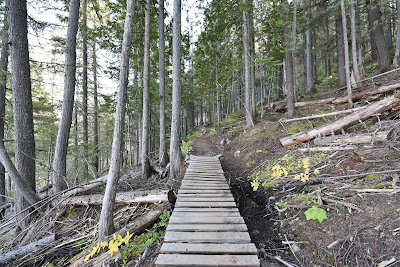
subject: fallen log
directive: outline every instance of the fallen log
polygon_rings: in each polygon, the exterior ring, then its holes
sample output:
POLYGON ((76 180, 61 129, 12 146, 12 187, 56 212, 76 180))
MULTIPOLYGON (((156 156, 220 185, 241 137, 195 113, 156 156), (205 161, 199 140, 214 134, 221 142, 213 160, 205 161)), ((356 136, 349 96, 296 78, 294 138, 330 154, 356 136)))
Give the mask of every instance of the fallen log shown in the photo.
POLYGON ((334 136, 330 136, 318 137, 314 139, 314 144, 318 146, 322 146, 344 144, 372 144, 376 142, 385 142, 389 140, 389 135, 390 131, 379 131, 381 132, 366 134, 346 135, 334 136))
MULTIPOLYGON (((327 104, 331 103, 337 98, 326 98, 328 99, 315 100, 303 102, 298 102, 294 103, 296 109, 297 108, 302 107, 310 105, 327 104)), ((287 110, 287 105, 282 105, 278 106, 275 106, 274 109, 275 113, 277 111, 282 111, 287 110)), ((268 107, 263 108, 266 109, 268 109, 268 107)))
POLYGON ((301 132, 297 134, 280 139, 281 144, 285 147, 301 143, 307 141, 316 137, 332 133, 351 125, 355 123, 366 119, 377 114, 391 109, 400 105, 400 99, 394 96, 389 97, 369 105, 364 108, 354 112, 353 113, 334 121, 313 129, 301 132))
MULTIPOLYGON (((155 203, 168 202, 168 198, 166 193, 160 194, 141 196, 135 195, 135 191, 131 191, 129 192, 120 192, 116 194, 115 203, 117 205, 122 205, 136 203, 155 203)), ((86 206, 91 205, 102 205, 104 196, 103 194, 90 194, 92 195, 73 196, 66 199, 59 204, 62 205, 82 205, 86 206)), ((60 200, 56 200, 57 204, 60 200)))
POLYGON ((344 114, 351 113, 355 111, 363 109, 365 107, 358 107, 356 108, 345 110, 328 113, 316 115, 304 117, 295 118, 291 119, 282 120, 281 122, 291 122, 303 120, 308 120, 313 119, 326 117, 339 115, 344 114))
MULTIPOLYGON (((127 232, 134 233, 138 235, 142 233, 151 226, 156 223, 158 219, 164 212, 170 208, 170 204, 168 202, 160 205, 156 208, 141 216, 118 231, 114 234, 117 235, 126 236, 127 232)), ((85 266, 99 266, 103 263, 108 261, 113 258, 107 251, 98 257, 87 262, 85 266), (95 265, 99 263, 100 265, 95 265)), ((83 255, 78 259, 72 263, 72 266, 80 266, 83 262, 86 255, 89 251, 84 255, 83 255)), ((112 239, 112 235, 105 239, 108 240, 112 239)), ((118 258, 118 254, 114 256, 118 258)))
POLYGON ((2 212, 2 211, 7 209, 7 208, 11 207, 12 204, 9 202, 7 203, 3 204, 5 205, 0 206, 0 212, 2 212))
MULTIPOLYGON (((373 90, 362 92, 355 94, 352 96, 352 100, 355 101, 369 97, 375 95, 379 94, 383 94, 391 92, 399 88, 400 88, 400 83, 396 83, 396 84, 389 85, 380 87, 380 88, 373 90)), ((345 97, 338 98, 331 102, 334 104, 339 104, 346 103, 348 98, 347 96, 345 97)))
POLYGON ((334 146, 318 147, 300 148, 299 147, 298 151, 303 152, 317 152, 336 151, 341 151, 354 150, 358 148, 357 146, 353 145, 350 145, 346 146, 334 146))
POLYGON ((48 245, 56 240, 56 236, 55 234, 51 234, 51 235, 45 237, 37 241, 24 246, 12 251, 8 252, 4 254, 0 254, 0 265, 4 265, 13 261, 18 258, 26 255, 38 250, 39 249, 44 245, 48 245))
MULTIPOLYGON (((400 83, 396 83, 394 84, 380 87, 380 88, 359 93, 355 94, 352 96, 352 100, 355 101, 379 94, 383 94, 391 92, 399 88, 400 88, 400 83)), ((295 103, 295 108, 297 108, 311 105, 324 104, 328 104, 330 103, 335 104, 339 104, 346 103, 347 101, 347 95, 346 97, 334 98, 330 98, 318 100, 309 101, 303 102, 299 102, 295 103)), ((287 109, 287 105, 280 105, 275 107, 274 111, 283 111, 287 109)), ((268 109, 268 106, 263 109, 268 109)))

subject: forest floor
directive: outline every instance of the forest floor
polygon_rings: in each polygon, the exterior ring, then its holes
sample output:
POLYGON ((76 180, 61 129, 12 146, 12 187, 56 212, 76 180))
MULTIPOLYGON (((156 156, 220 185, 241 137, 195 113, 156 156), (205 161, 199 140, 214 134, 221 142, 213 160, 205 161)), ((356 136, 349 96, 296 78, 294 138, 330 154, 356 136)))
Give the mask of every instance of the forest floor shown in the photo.
MULTIPOLYGON (((303 152, 297 151, 303 144, 285 148, 280 143, 280 138, 299 131, 324 123, 324 120, 289 123, 284 128, 279 120, 286 114, 270 113, 264 115, 265 120, 256 124, 253 129, 245 129, 245 121, 230 119, 222 124, 220 128, 202 129, 198 131, 201 136, 194 139, 192 146, 194 155, 213 155, 222 154, 222 166, 240 210, 246 221, 252 240, 259 249, 262 260, 262 266, 282 266, 275 257, 295 266, 400 266, 400 189, 399 177, 400 171, 400 149, 398 136, 390 141, 367 146, 358 146, 356 150, 329 152, 303 152), (316 220, 307 220, 305 212, 312 207, 323 209, 327 216, 320 222, 316 220), (308 181, 304 182, 294 179, 294 175, 304 173, 306 168, 320 171, 311 174, 308 181), (290 174, 286 177, 273 176, 273 166, 285 169, 290 174), (258 180, 257 190, 250 185, 253 180, 258 180), (371 193, 356 191, 360 189, 371 189, 371 193), (379 189, 389 189, 382 193, 379 189)), ((374 132, 378 128, 390 127, 399 128, 399 118, 384 120, 386 114, 381 114, 381 120, 373 118, 347 129, 346 133, 374 132)), ((327 105, 299 108, 296 116, 306 116, 329 112, 346 108, 327 105)))

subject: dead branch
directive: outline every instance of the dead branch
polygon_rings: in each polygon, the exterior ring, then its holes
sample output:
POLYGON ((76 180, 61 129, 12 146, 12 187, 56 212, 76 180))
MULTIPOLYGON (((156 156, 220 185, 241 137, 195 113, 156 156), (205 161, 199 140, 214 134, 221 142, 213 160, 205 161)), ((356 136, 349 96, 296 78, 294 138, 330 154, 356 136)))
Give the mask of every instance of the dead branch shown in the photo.
POLYGON ((313 147, 303 148, 299 148, 298 151, 305 152, 318 152, 333 151, 337 151, 354 150, 358 148, 358 147, 354 145, 349 145, 347 146, 336 146, 318 147, 313 147))
POLYGON ((350 144, 372 144, 376 142, 385 142, 389 140, 389 135, 390 131, 381 131, 379 132, 367 134, 346 135, 334 136, 330 136, 318 137, 314 139, 314 144, 320 146, 325 145, 350 144))
POLYGON ((391 109, 399 105, 400 105, 400 99, 394 96, 392 96, 371 104, 360 110, 354 112, 333 122, 328 123, 319 127, 309 130, 301 132, 297 134, 280 139, 282 146, 289 146, 304 142, 309 140, 318 136, 329 134, 338 131, 343 128, 347 127, 357 122, 362 121, 374 115, 391 109))
MULTIPOLYGON (((349 208, 362 212, 364 211, 360 208, 359 208, 353 204, 347 202, 331 199, 326 197, 322 197, 322 200, 328 202, 333 203, 337 203, 349 208)), ((318 199, 318 196, 314 196, 310 195, 311 198, 318 199)))
POLYGON ((56 236, 55 234, 51 234, 51 235, 45 237, 37 241, 4 254, 0 255, 0 264, 5 264, 15 260, 16 259, 31 253, 37 250, 41 247, 55 241, 56 240, 56 236))
POLYGON ((400 189, 379 189, 367 188, 365 189, 351 189, 349 190, 354 191, 360 193, 396 193, 400 192, 400 189))
POLYGON ((307 120, 326 117, 339 115, 344 114, 351 113, 358 110, 365 108, 363 107, 359 107, 355 108, 346 110, 339 111, 323 114, 316 115, 304 117, 289 119, 283 120, 280 122, 291 122, 303 120, 307 120))
MULTIPOLYGON (((131 191, 127 192, 121 192, 117 193, 115 201, 115 205, 122 205, 136 203, 153 203, 168 202, 168 198, 166 193, 160 194, 151 195, 143 196, 135 196, 135 191, 131 191)), ((92 205, 102 205, 103 201, 103 194, 92 194, 90 195, 76 196, 70 197, 64 200, 60 205, 85 205, 83 206, 92 205)), ((60 202, 56 198, 55 203, 60 202)))

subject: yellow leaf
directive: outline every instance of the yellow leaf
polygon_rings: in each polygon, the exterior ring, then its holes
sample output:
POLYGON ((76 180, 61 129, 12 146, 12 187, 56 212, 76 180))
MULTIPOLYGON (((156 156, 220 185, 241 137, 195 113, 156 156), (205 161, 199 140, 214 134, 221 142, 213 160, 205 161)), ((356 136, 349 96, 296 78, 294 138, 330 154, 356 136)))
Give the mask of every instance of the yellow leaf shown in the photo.
POLYGON ((133 233, 131 234, 130 235, 128 230, 127 234, 123 240, 123 241, 125 244, 126 245, 127 245, 130 239, 133 235, 133 233))
POLYGON ((314 174, 317 175, 320 173, 318 169, 316 169, 315 171, 314 169, 314 174))
POLYGON ((109 253, 112 257, 114 254, 115 253, 119 251, 119 249, 117 243, 114 242, 114 240, 111 240, 109 243, 109 253))
POLYGON ((101 243, 101 246, 103 249, 108 246, 108 242, 106 241, 105 241, 101 243))
POLYGON ((97 228, 95 228, 92 234, 94 236, 96 236, 97 232, 97 228))
POLYGON ((117 239, 117 238, 115 234, 113 236, 114 241, 115 240, 117 239))

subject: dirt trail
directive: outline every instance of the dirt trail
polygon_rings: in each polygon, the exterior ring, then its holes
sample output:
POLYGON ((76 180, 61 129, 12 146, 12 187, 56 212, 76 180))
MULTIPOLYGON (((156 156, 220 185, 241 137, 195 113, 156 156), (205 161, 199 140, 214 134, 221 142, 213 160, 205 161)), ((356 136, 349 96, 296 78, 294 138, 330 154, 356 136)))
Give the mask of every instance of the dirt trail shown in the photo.
POLYGON ((222 149, 214 139, 213 136, 205 135, 204 135, 194 141, 192 154, 194 155, 203 156, 214 156, 219 154, 222 153, 222 149))

